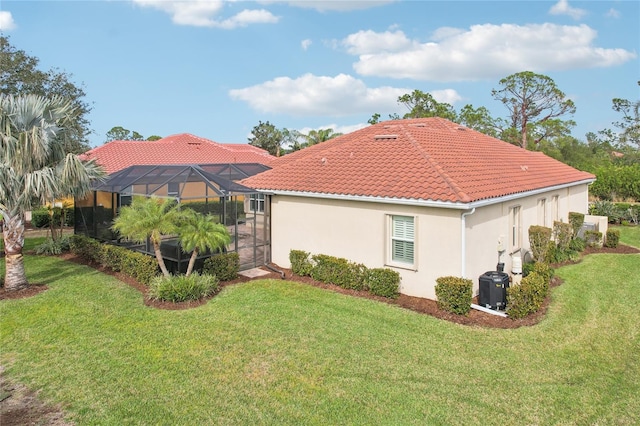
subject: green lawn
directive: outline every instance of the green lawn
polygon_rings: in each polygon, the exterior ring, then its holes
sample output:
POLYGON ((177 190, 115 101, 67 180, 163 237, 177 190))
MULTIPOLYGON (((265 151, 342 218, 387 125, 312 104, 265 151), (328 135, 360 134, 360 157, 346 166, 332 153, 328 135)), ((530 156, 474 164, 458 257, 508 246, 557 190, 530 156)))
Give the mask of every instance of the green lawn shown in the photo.
POLYGON ((635 247, 640 248, 640 226, 614 226, 611 228, 620 230, 620 243, 621 243, 635 247))
POLYGON ((535 327, 499 330, 466 327, 369 300, 357 299, 297 283, 278 280, 261 280, 227 288, 203 307, 181 311, 163 311, 143 306, 141 294, 126 285, 89 268, 49 257, 26 256, 29 280, 48 283, 49 290, 29 299, 0 301, 0 360, 8 375, 35 390, 49 403, 62 403, 69 419, 80 425, 239 425, 326 425, 537 424, 632 425, 640 423, 640 255, 597 254, 557 271, 565 283, 553 290, 553 302, 545 319, 535 327))

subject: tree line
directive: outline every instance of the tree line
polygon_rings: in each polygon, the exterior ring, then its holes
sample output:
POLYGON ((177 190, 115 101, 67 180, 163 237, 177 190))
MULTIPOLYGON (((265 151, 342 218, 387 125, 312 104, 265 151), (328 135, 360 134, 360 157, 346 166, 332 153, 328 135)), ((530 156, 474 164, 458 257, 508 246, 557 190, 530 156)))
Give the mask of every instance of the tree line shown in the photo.
MULTIPOLYGON (((527 70, 502 78, 491 92, 492 97, 503 104, 507 112, 506 116, 496 117, 484 106, 478 107, 468 104, 457 110, 451 104, 436 101, 431 94, 418 90, 399 96, 397 102, 408 110, 404 115, 389 114, 389 119, 403 119, 427 117, 441 117, 529 150, 537 150, 576 168, 594 173, 598 180, 591 187, 592 195, 604 199, 640 199, 640 100, 613 98, 610 107, 621 116, 608 128, 586 134, 583 141, 570 134, 575 124, 572 117, 576 110, 574 102, 565 95, 550 77, 527 70)), ((87 116, 92 106, 84 100, 86 95, 82 87, 72 83, 72 75, 54 68, 45 72, 38 68, 39 60, 12 46, 6 36, 0 36, 0 93, 17 95, 28 94, 66 99, 72 105, 73 115, 68 119, 62 148, 69 153, 81 153, 89 149, 88 136, 91 132, 87 116)), ((333 129, 318 129, 303 133, 295 129, 280 128, 268 121, 260 121, 253 129, 247 143, 267 150, 271 155, 280 156, 317 144, 341 135, 333 129)), ((115 125, 106 135, 105 143, 115 140, 158 140, 161 136, 153 135, 146 138, 136 131, 115 125)), ((374 113, 367 122, 374 124, 380 121, 381 113, 374 113)))

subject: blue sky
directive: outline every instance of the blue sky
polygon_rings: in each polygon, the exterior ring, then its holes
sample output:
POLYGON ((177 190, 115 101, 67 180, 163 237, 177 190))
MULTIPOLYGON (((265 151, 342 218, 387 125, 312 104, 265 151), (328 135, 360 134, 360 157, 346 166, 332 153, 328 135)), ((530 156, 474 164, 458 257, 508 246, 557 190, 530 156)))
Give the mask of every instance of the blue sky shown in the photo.
POLYGON ((0 1, 0 29, 14 47, 40 59, 40 70, 56 67, 72 75, 72 82, 82 86, 93 109, 89 117, 94 133, 89 140, 93 147, 104 143, 106 131, 118 125, 146 136, 191 133, 219 142, 245 143, 254 125, 267 120, 277 127, 307 131, 326 127, 345 133, 364 127, 375 112, 387 119, 389 113, 403 114, 408 111, 397 103, 397 97, 416 89, 431 93, 438 101, 451 103, 458 110, 467 103, 488 108, 495 117, 507 117, 507 109, 490 96, 500 79, 516 72, 528 70, 550 76, 576 105, 574 136, 583 140, 586 132, 604 129, 620 117, 611 108, 611 98, 639 99, 640 2, 636 1, 321 1, 161 1, 157 0, 109 1, 0 1))

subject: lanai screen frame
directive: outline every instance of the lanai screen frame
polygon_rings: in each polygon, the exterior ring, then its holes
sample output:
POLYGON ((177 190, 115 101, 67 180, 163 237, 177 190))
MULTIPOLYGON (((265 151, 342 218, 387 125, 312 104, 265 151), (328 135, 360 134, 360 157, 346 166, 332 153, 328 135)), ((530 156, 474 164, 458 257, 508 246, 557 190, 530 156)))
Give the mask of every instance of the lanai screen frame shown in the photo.
MULTIPOLYGON (((254 268, 271 262, 269 202, 260 203, 261 209, 256 208, 259 203, 252 201, 268 196, 235 181, 271 169, 259 163, 209 163, 205 164, 167 165, 142 165, 132 166, 109 175, 106 181, 95 185, 91 194, 85 198, 75 200, 75 233, 85 235, 107 243, 126 246, 134 250, 154 255, 149 241, 145 244, 135 244, 118 237, 110 228, 120 208, 129 204, 133 196, 139 196, 175 199, 178 203, 188 204, 197 211, 214 214, 228 229, 232 237, 232 243, 226 250, 240 254, 241 270, 254 268)), ((181 251, 174 238, 167 238, 163 245, 163 256, 173 272, 185 272, 189 255, 181 251)), ((210 254, 200 255, 196 267, 200 266, 210 254)))

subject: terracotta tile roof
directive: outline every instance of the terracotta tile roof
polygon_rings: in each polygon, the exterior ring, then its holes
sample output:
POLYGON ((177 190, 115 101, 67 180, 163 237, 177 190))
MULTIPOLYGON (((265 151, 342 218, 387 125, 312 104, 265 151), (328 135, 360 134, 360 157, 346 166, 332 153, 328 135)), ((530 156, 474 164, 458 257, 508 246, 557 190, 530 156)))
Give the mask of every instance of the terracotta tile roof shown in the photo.
POLYGON ((205 163, 257 163, 267 165, 275 158, 264 150, 247 144, 222 144, 190 134, 186 133, 166 137, 157 141, 112 141, 83 153, 81 159, 94 159, 105 168, 109 174, 133 165, 200 164, 205 163))
POLYGON ((382 122, 276 159, 270 165, 272 169, 243 180, 242 184, 261 190, 303 192, 308 193, 465 203, 593 179, 593 174, 580 171, 538 152, 531 152, 441 118, 426 118, 382 122))

